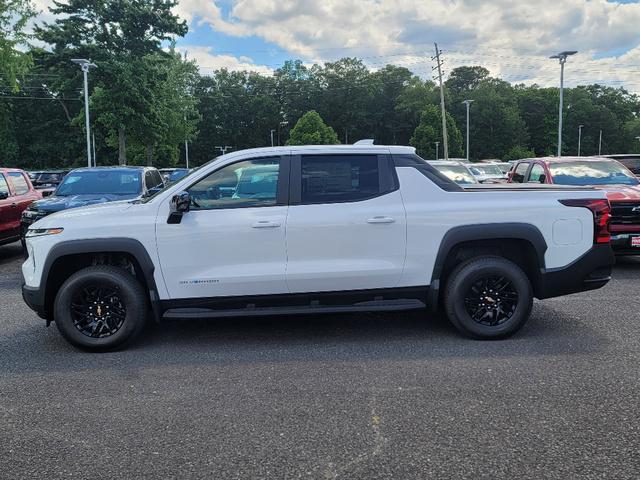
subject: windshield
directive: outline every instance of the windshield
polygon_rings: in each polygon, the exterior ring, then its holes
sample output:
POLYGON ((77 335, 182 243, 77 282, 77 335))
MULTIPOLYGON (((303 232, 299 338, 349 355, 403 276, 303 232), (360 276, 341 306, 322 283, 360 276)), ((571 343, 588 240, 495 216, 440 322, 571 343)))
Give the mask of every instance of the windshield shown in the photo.
POLYGON ((479 175, 497 176, 500 177, 504 175, 503 171, 502 171, 498 165, 477 164, 470 167, 470 169, 474 174, 479 175))
POLYGON ((549 167, 553 180, 553 184, 566 185, 613 185, 617 184, 630 185, 637 185, 640 183, 636 177, 627 169, 622 165, 614 160, 608 161, 582 161, 550 163, 549 167))
POLYGON ((61 181, 64 175, 64 173, 41 173, 36 177, 35 182, 40 183, 57 183, 61 181))
POLYGON ((56 191, 56 196, 102 194, 107 194, 127 196, 134 196, 142 193, 141 171, 135 170, 101 170, 99 171, 84 171, 72 172, 67 175, 56 191))
POLYGON ((630 171, 636 175, 640 175, 640 156, 636 157, 617 158, 616 160, 625 165, 630 171))
POLYGON ((477 183, 477 181, 465 166, 461 165, 433 165, 436 169, 453 181, 458 184, 470 184, 477 183))

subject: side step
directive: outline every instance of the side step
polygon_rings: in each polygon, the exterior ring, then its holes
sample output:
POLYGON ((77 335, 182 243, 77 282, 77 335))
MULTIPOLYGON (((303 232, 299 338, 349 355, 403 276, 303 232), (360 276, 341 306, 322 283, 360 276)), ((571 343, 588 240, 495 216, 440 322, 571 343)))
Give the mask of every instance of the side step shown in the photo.
POLYGON ((407 310, 422 309, 426 307, 425 303, 417 299, 399 299, 397 300, 386 300, 361 302, 351 305, 329 305, 325 306, 314 304, 304 306, 256 307, 249 305, 245 308, 231 309, 187 308, 176 308, 167 310, 162 318, 184 319, 205 318, 238 317, 280 315, 289 315, 335 313, 372 312, 403 311, 407 310))

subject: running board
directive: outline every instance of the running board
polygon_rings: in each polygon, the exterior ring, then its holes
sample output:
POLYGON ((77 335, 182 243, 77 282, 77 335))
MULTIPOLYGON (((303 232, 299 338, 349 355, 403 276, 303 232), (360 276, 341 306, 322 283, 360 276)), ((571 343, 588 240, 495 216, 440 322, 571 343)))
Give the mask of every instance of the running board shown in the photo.
POLYGON ((184 319, 207 318, 261 316, 278 315, 289 315, 335 313, 370 312, 384 312, 420 309, 426 308, 425 302, 415 299, 400 299, 398 300, 387 300, 359 302, 353 305, 331 305, 323 306, 314 304, 305 306, 257 307, 248 306, 244 308, 215 310, 206 308, 176 308, 167 310, 162 318, 175 319, 184 319))

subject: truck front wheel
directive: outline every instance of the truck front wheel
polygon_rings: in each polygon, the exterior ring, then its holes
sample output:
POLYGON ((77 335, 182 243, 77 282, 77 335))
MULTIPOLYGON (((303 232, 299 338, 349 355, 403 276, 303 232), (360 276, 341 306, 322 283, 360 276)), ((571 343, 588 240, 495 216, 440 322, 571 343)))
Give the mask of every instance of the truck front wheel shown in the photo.
POLYGON ((94 351, 104 351, 116 349, 134 338, 143 328, 147 314, 148 303, 143 287, 134 276, 119 267, 101 265, 88 267, 74 273, 65 281, 59 290, 54 303, 54 319, 57 327, 64 338, 72 344, 82 349, 94 351))
POLYGON ((446 285, 444 302, 447 315, 454 326, 464 335, 480 339, 492 339, 508 337, 520 329, 530 316, 533 299, 533 291, 528 277, 518 265, 502 257, 495 256, 473 258, 457 266, 450 275, 446 285))

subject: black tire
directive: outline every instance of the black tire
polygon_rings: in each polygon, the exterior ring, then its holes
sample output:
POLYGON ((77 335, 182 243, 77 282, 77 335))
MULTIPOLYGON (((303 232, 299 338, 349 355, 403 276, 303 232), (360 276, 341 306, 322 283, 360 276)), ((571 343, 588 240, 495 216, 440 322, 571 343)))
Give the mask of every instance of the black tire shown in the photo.
POLYGON ((518 331, 525 323, 530 315, 533 302, 533 289, 525 272, 516 264, 502 257, 496 256, 488 256, 471 259, 457 266, 452 272, 447 281, 444 300, 445 310, 450 321, 463 335, 478 339, 495 339, 508 337, 518 331))
POLYGON ((59 289, 54 305, 54 320, 59 331, 68 342, 82 349, 90 351, 108 351, 116 349, 133 340, 143 330, 148 309, 147 297, 141 284, 134 276, 120 268, 112 266, 91 266, 83 269, 71 275, 59 289))

